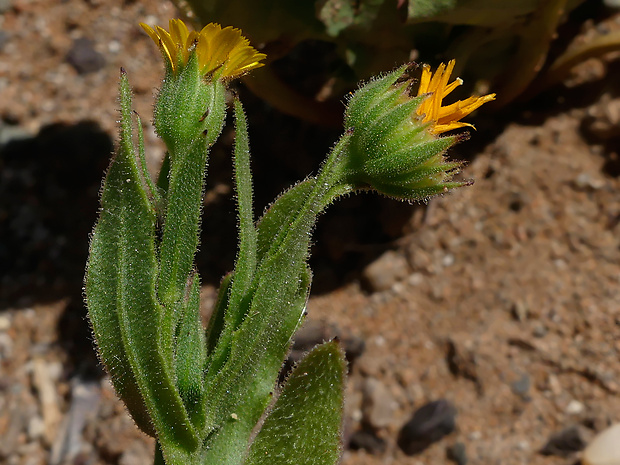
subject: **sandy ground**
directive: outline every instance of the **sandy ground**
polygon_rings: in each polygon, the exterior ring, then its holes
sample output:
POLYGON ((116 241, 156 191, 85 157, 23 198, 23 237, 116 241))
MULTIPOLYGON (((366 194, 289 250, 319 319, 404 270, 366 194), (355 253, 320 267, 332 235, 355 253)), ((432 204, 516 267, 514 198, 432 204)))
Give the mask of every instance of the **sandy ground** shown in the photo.
MULTIPOLYGON (((473 464, 572 464, 592 435, 620 419, 620 205, 619 184, 620 98, 617 84, 618 62, 611 60, 592 62, 588 69, 600 70, 591 82, 553 90, 524 105, 495 115, 482 115, 471 140, 455 148, 452 155, 470 160, 462 175, 476 183, 423 205, 407 205, 368 195, 349 198, 325 215, 316 233, 316 290, 309 304, 309 339, 338 334, 352 347, 365 347, 351 368, 346 409, 346 439, 368 436, 361 449, 344 449, 344 465, 404 465, 449 463, 460 449, 473 464), (416 409, 428 402, 443 399, 456 407, 455 431, 411 457, 397 445, 398 433, 416 409), (547 454, 540 453, 550 437, 569 428, 574 441, 547 454)), ((152 441, 137 430, 98 367, 92 350, 81 297, 81 279, 89 231, 96 215, 98 186, 109 156, 117 119, 116 85, 120 66, 126 68, 135 91, 135 108, 148 122, 153 95, 161 77, 158 52, 136 23, 165 24, 176 12, 168 2, 104 0, 77 1, 12 0, 0 17, 0 139, 15 141, 0 159, 1 294, 0 329, 0 462, 10 464, 146 464, 151 460, 152 441), (91 72, 79 72, 66 56, 85 38, 91 72)), ((318 166, 320 155, 306 156, 303 140, 323 131, 272 113, 254 126, 283 123, 276 142, 270 135, 254 138, 258 200, 268 199, 299 177, 318 166), (271 152, 281 157, 279 142, 298 155, 283 162, 285 173, 273 179, 269 173, 271 152)), ((217 153, 212 164, 214 179, 207 194, 204 244, 215 243, 224 253, 215 258, 206 251, 198 259, 204 275, 204 308, 213 301, 218 276, 232 265, 234 214, 225 152, 217 153)), ((147 145, 154 165, 163 152, 152 130, 147 128, 147 145)), ((250 118, 264 110, 259 101, 248 95, 250 118)), ((331 132, 321 132, 329 148, 331 132)))

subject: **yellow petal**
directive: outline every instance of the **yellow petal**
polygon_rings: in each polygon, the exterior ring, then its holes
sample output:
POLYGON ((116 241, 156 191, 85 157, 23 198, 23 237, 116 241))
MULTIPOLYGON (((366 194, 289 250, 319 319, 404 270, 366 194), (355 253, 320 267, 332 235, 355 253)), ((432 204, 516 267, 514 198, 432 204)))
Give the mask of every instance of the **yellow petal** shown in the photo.
POLYGON ((144 23, 139 23, 139 24, 143 29, 151 38, 155 43, 155 44, 159 46, 160 45, 160 41, 159 37, 155 31, 148 25, 144 23))
POLYGON ((491 94, 480 97, 473 96, 446 106, 442 106, 443 99, 464 82, 460 78, 456 78, 452 83, 448 84, 450 77, 455 65, 455 60, 450 60, 447 65, 440 64, 434 74, 428 65, 423 66, 418 95, 430 94, 418 107, 416 114, 424 117, 423 121, 431 124, 429 129, 432 133, 437 134, 466 126, 473 127, 471 124, 462 122, 460 120, 484 104, 495 99, 495 94, 491 94))
POLYGON ((210 74, 219 79, 225 79, 237 77, 253 69, 264 65, 259 62, 267 56, 258 52, 250 45, 248 39, 243 36, 240 30, 229 26, 223 29, 220 25, 213 23, 208 24, 199 32, 194 31, 190 32, 184 22, 178 19, 170 19, 169 24, 170 33, 157 25, 154 29, 145 24, 140 23, 144 30, 159 47, 175 73, 179 64, 186 64, 191 53, 195 50, 197 56, 200 72, 206 75, 210 74))
POLYGON ((163 50, 169 60, 171 65, 174 70, 177 64, 177 48, 170 35, 166 30, 158 26, 157 25, 156 30, 158 35, 161 41, 163 50))
POLYGON ((461 78, 457 78, 457 79, 447 86, 446 87, 443 94, 444 97, 448 95, 455 89, 459 86, 463 84, 463 80, 461 78))
POLYGON ((429 64, 424 64, 422 67, 422 73, 419 86, 418 93, 417 95, 419 96, 428 92, 429 85, 432 75, 429 64))

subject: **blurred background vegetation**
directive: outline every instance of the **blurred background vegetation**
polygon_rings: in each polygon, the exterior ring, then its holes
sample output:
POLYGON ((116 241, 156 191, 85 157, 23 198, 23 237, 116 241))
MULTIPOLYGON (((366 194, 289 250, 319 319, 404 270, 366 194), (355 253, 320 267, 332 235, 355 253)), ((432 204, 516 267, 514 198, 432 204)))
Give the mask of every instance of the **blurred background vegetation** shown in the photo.
MULTIPOLYGON (((470 93, 495 92, 499 95, 494 107, 501 107, 520 98, 527 98, 564 79, 572 67, 588 58, 619 49, 620 33, 602 34, 583 43, 572 41, 578 32, 573 26, 579 22, 581 0, 321 0, 293 2, 282 0, 251 2, 240 0, 176 0, 177 5, 197 27, 212 21, 241 28, 254 44, 267 53, 269 65, 246 79, 246 84, 258 95, 280 110, 313 122, 339 125, 342 107, 337 101, 358 82, 412 60, 434 64, 456 58, 455 76, 463 77, 470 93), (302 75, 288 72, 284 63, 295 62, 302 75)), ((613 0, 608 0, 605 4, 613 7, 613 0)))

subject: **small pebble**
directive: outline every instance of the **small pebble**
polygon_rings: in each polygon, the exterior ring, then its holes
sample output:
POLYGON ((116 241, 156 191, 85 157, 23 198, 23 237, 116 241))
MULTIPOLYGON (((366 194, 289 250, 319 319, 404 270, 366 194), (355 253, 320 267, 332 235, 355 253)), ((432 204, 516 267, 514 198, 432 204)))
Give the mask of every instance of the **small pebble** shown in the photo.
MULTIPOLYGON (((9 42, 10 36, 6 31, 0 31, 0 51, 2 51, 2 50, 7 43, 9 42)), ((1 2, 2 4, 1 0, 0 1, 0 10, 1 8, 1 2)))
POLYGON ((588 189, 594 190, 598 190, 604 187, 605 183, 604 179, 595 177, 589 173, 583 172, 578 175, 574 182, 575 187, 581 190, 588 189))
POLYGON ((418 272, 414 272, 409 276, 407 280, 408 284, 412 285, 413 286, 417 286, 421 285, 424 281, 424 276, 423 274, 418 272))
POLYGON ((526 451, 530 450, 530 443, 526 440, 522 440, 516 443, 516 449, 520 450, 521 451, 526 451))
POLYGON ((404 279, 409 275, 409 267, 407 261, 404 256, 392 250, 389 250, 367 266, 362 273, 362 278, 369 289, 373 292, 379 292, 389 290, 395 283, 404 279))
POLYGON ((45 432, 45 424, 42 417, 38 415, 34 415, 36 416, 31 417, 28 423, 27 433, 30 440, 37 440, 42 437, 45 432))
POLYGON ((372 431, 361 430, 353 433, 349 440, 349 448, 352 450, 364 450, 372 454, 378 455, 386 451, 386 441, 374 434, 372 431))
POLYGON ((448 267, 452 266, 455 262, 455 258, 453 254, 446 254, 442 259, 442 264, 444 267, 448 267))
POLYGON ((2 332, 0 335, 0 360, 7 358, 11 356, 13 352, 14 342, 8 333, 2 332))
POLYGON ((407 455, 414 455, 421 452, 435 442, 454 431, 456 424, 455 420, 456 414, 456 409, 448 400, 440 399, 426 404, 415 411, 411 420, 403 426, 399 434, 398 441, 399 446, 407 455))
POLYGON ((542 338, 543 337, 548 333, 548 329, 547 328, 544 324, 540 323, 539 323, 535 325, 535 326, 532 333, 534 337, 538 338, 542 338))
POLYGON ((570 415, 577 415, 581 413, 585 410, 585 408, 584 404, 576 400, 571 400, 567 406, 565 410, 566 413, 570 415))
POLYGON ((582 122, 582 131, 591 139, 598 141, 608 141, 617 138, 620 133, 620 99, 614 97, 608 93, 603 93, 597 103, 591 106, 582 122))
POLYGON ((457 442, 446 449, 446 457, 458 465, 467 465, 468 461, 465 444, 461 442, 457 442))
POLYGON ((108 44, 108 51, 113 54, 116 54, 120 52, 121 50, 121 45, 119 41, 115 40, 111 40, 108 44))
POLYGON ((393 422, 395 413, 398 407, 398 405, 387 387, 382 382, 375 378, 371 377, 365 379, 363 391, 364 396, 362 408, 363 413, 363 417, 367 424, 376 429, 387 427, 393 422))
POLYGON ((529 315, 529 310, 527 305, 524 301, 520 300, 513 304, 511 311, 513 318, 519 322, 523 322, 527 320, 529 315))
POLYGON ((523 374, 518 380, 511 383, 511 388, 514 394, 518 395, 520 397, 524 400, 530 400, 529 391, 531 386, 531 382, 530 378, 527 374, 523 374))
POLYGON ((106 62, 104 56, 95 50, 93 41, 85 38, 79 38, 74 40, 73 46, 69 51, 66 57, 67 62, 73 66, 79 74, 85 74, 97 71, 103 68, 106 62))
POLYGON ((11 325, 11 321, 10 321, 9 317, 8 317, 4 315, 0 315, 0 331, 5 331, 9 329, 11 325))
POLYGON ((566 457, 573 453, 584 449, 586 443, 584 439, 582 430, 577 424, 566 428, 552 435, 540 452, 542 455, 553 456, 566 457))

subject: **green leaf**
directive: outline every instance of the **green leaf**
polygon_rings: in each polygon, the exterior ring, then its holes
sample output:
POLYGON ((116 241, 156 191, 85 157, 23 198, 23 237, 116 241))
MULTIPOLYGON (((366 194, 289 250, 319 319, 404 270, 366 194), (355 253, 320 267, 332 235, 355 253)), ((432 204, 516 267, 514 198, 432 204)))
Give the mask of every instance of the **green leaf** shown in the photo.
POLYGON ((316 5, 318 17, 325 25, 328 36, 337 37, 343 30, 351 26, 357 26, 366 29, 370 28, 385 0, 321 0, 316 5))
POLYGON ((211 373, 217 373, 228 359, 231 349, 231 341, 235 332, 245 316, 250 306, 252 297, 251 287, 256 269, 257 232, 254 225, 253 212, 253 198, 252 179, 250 165, 249 138, 246 119, 241 102, 235 98, 234 105, 234 112, 236 128, 234 154, 234 171, 239 223, 239 249, 234 271, 222 283, 214 312, 210 319, 207 331, 207 339, 208 349, 211 354, 217 344, 217 354, 209 360, 207 368, 211 373))
POLYGON ((224 326, 225 313, 228 306, 231 284, 232 286, 233 273, 229 273, 222 278, 216 301, 211 314, 206 332, 206 343, 207 353, 210 355, 213 351, 219 339, 224 326))
POLYGON ((270 0, 266 2, 249 2, 245 0, 189 0, 187 3, 200 21, 203 26, 212 21, 216 21, 221 24, 232 24, 243 31, 252 43, 266 43, 276 40, 291 41, 295 43, 322 31, 323 27, 322 23, 315 18, 314 2, 310 1, 291 2, 290 0, 270 0))
POLYGON ((264 247, 251 289, 251 305, 241 325, 235 330, 229 343, 223 338, 216 347, 211 358, 206 380, 208 425, 214 425, 206 444, 205 461, 209 463, 236 465, 242 462, 251 432, 269 402, 278 374, 290 345, 292 336, 299 326, 304 314, 311 278, 311 274, 306 264, 311 233, 318 216, 338 193, 331 192, 338 189, 338 176, 333 173, 334 163, 344 152, 350 136, 346 134, 333 150, 317 178, 301 184, 281 197, 274 205, 281 207, 279 215, 273 211, 268 230, 259 226, 259 233, 265 233, 273 239, 264 247))
POLYGON ((457 0, 409 0, 408 5, 408 18, 413 20, 415 19, 428 18, 439 14, 456 7, 457 0))
POLYGON ((334 37, 338 36, 340 32, 350 26, 354 22, 356 9, 356 2, 352 0, 323 0, 317 5, 318 15, 319 19, 325 24, 326 30, 328 35, 334 37))
POLYGON ((158 189, 164 197, 167 193, 169 185, 170 163, 171 165, 170 155, 167 151, 162 162, 162 165, 158 174, 157 181, 157 187, 158 189))
POLYGON ((228 309, 225 316, 226 324, 233 330, 237 329, 248 309, 251 301, 251 296, 249 292, 257 266, 257 232, 254 225, 253 210, 253 199, 252 178, 250 164, 249 139, 246 118, 240 100, 234 99, 234 110, 236 129, 234 156, 235 187, 237 196, 239 223, 239 249, 235 266, 235 271, 231 288, 228 309))
MULTIPOLYGON (((458 24, 496 28, 502 25, 507 28, 523 21, 525 17, 538 9, 546 3, 542 0, 484 0, 409 0, 408 20, 422 20, 444 22, 450 24, 458 24)), ((582 0, 572 0, 568 2, 567 9, 571 9, 582 0)))
POLYGON ((254 224, 253 213, 253 198, 252 179, 250 165, 249 138, 246 119, 241 102, 235 98, 234 105, 234 112, 236 129, 234 153, 234 171, 239 223, 239 249, 235 266, 235 271, 229 275, 227 283, 223 282, 215 309, 209 323, 207 342, 209 353, 218 345, 218 354, 209 360, 208 370, 214 373, 218 372, 226 361, 230 353, 233 334, 238 328, 248 311, 252 301, 253 292, 251 288, 257 264, 257 232, 254 224))
POLYGON ((304 197, 302 209, 296 210, 283 226, 285 239, 265 256, 252 284, 251 301, 248 312, 239 328, 232 332, 230 338, 221 338, 212 356, 206 380, 207 398, 206 410, 212 418, 207 422, 216 428, 207 442, 208 449, 206 456, 209 462, 221 464, 239 464, 244 456, 250 434, 269 402, 274 388, 277 376, 290 345, 292 336, 301 323, 312 277, 306 267, 310 231, 322 206, 320 196, 314 196, 314 201, 309 203, 308 197, 304 197))
POLYGON ((287 190, 274 201, 260 220, 258 226, 258 238, 257 253, 259 262, 263 260, 267 252, 275 243, 279 243, 283 239, 286 232, 286 226, 290 219, 295 217, 300 210, 314 188, 316 179, 312 178, 308 178, 287 190))
POLYGON ((172 356, 167 359, 161 345, 159 330, 163 312, 156 296, 157 261, 155 251, 156 212, 148 193, 147 182, 132 140, 131 93, 127 77, 123 72, 120 85, 121 117, 121 143, 108 171, 102 191, 101 210, 92 238, 85 287, 89 315, 102 360, 111 373, 113 384, 139 426, 149 434, 156 433, 171 464, 184 463, 189 455, 198 445, 198 440, 174 381, 172 356))
POLYGON ((204 398, 205 394, 204 387, 204 372, 206 361, 206 350, 205 335, 200 314, 200 280, 198 275, 195 271, 188 285, 188 294, 182 303, 181 314, 176 333, 175 356, 176 384, 195 428, 200 431, 205 425, 204 398))
MULTIPOLYGON (((292 336, 301 323, 307 299, 311 277, 308 270, 300 278, 290 280, 290 274, 280 275, 280 280, 272 279, 270 283, 280 287, 278 293, 274 293, 272 288, 265 283, 257 290, 249 316, 235 334, 224 367, 212 378, 207 378, 208 400, 206 411, 214 413, 214 423, 218 425, 206 441, 203 463, 223 465, 240 465, 247 451, 250 435, 270 401, 275 387, 276 379, 290 345, 292 336), (291 292, 290 287, 295 287, 295 292, 291 292)), ((282 260, 276 263, 283 273, 287 273, 286 265, 291 263, 283 253, 282 260)), ((274 270, 273 275, 279 274, 274 270)))
POLYGON ((337 341, 331 341, 315 348, 302 360, 289 377, 276 403, 251 446, 245 465, 334 465, 338 462, 341 451, 340 434, 342 421, 343 393, 346 371, 346 363, 343 352, 337 341))

